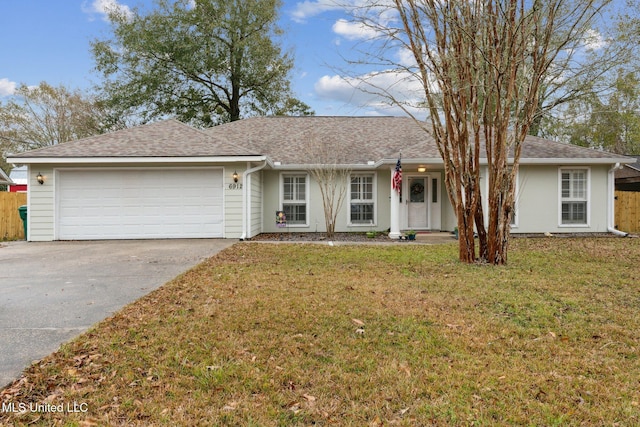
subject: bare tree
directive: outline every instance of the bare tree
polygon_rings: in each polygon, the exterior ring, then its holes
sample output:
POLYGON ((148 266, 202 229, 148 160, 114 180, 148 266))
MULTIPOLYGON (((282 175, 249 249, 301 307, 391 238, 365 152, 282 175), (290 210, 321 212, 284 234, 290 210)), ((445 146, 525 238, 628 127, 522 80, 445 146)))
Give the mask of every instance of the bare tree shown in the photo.
POLYGON ((318 184, 322 198, 324 213, 326 232, 328 238, 332 238, 335 233, 335 228, 338 214, 343 204, 347 191, 348 180, 350 175, 350 168, 348 168, 342 158, 340 151, 333 145, 329 142, 316 137, 310 137, 306 150, 308 158, 315 159, 316 163, 310 165, 307 170, 310 175, 318 184))
POLYGON ((63 85, 54 87, 42 81, 38 86, 32 87, 22 84, 17 89, 14 95, 5 102, 0 102, 0 147, 3 159, 7 152, 18 152, 53 145, 102 133, 106 130, 103 121, 104 111, 99 102, 92 95, 76 89, 72 90, 63 85))
MULTIPOLYGON (((371 49, 369 57, 382 66, 396 65, 381 71, 405 75, 408 80, 417 78, 423 92, 419 102, 427 108, 430 124, 419 122, 425 130, 433 135, 444 163, 444 177, 449 199, 457 215, 459 234, 459 258, 465 262, 483 261, 493 264, 506 264, 514 195, 514 183, 518 168, 522 144, 539 112, 541 88, 552 70, 556 76, 564 56, 583 45, 585 36, 594 20, 609 1, 583 0, 481 0, 459 1, 419 0, 375 0, 358 14, 359 21, 379 43, 378 50, 371 49), (480 180, 481 157, 485 157, 488 167, 488 212, 483 212, 480 180), (389 52, 409 52, 413 60, 410 65, 389 58, 389 52), (478 233, 479 247, 477 251, 473 231, 478 233)), ((407 105, 393 96, 394 87, 370 87, 415 118, 415 105, 407 105)))

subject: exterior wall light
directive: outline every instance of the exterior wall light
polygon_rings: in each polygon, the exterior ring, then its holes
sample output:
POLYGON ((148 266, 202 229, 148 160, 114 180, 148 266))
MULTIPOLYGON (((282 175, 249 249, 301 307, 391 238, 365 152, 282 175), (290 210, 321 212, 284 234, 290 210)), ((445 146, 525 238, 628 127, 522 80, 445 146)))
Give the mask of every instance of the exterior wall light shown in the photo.
POLYGON ((38 183, 41 185, 44 184, 45 178, 44 180, 44 176, 40 173, 39 173, 36 178, 38 183))
POLYGON ((420 166, 422 167, 418 167, 417 171, 422 173, 426 171, 426 167, 420 166))
POLYGON ((234 171, 233 175, 232 176, 235 184, 236 182, 237 184, 239 177, 239 176, 237 172, 238 171, 234 171))

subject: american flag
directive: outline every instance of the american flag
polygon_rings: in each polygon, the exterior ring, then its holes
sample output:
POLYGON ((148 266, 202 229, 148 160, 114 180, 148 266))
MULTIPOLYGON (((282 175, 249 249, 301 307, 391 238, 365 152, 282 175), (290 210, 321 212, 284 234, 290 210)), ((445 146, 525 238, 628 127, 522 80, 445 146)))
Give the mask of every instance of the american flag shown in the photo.
POLYGON ((399 158, 396 165, 395 169, 392 175, 392 188, 399 193, 401 192, 402 176, 402 172, 401 159, 399 158))

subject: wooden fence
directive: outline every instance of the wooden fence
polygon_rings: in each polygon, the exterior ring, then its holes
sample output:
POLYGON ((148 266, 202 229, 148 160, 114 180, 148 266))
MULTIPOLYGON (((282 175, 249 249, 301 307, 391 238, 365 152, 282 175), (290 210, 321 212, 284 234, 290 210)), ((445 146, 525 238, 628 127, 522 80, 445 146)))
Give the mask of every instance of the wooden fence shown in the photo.
POLYGON ((625 232, 636 233, 640 232, 640 192, 616 191, 615 194, 615 224, 617 229, 625 232))
POLYGON ((0 192, 0 240, 14 240, 25 239, 22 220, 19 215, 18 208, 23 205, 27 204, 27 193, 20 193, 0 192))

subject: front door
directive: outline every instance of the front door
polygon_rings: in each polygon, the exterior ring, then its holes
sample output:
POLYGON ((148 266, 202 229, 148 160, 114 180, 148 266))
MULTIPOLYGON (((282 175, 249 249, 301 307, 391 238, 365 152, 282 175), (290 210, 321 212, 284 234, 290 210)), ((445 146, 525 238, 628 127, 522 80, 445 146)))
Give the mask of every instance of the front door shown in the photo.
POLYGON ((427 215, 428 209, 427 184, 427 177, 408 177, 408 196, 407 200, 408 210, 408 227, 411 229, 424 229, 428 228, 428 219, 427 215))

